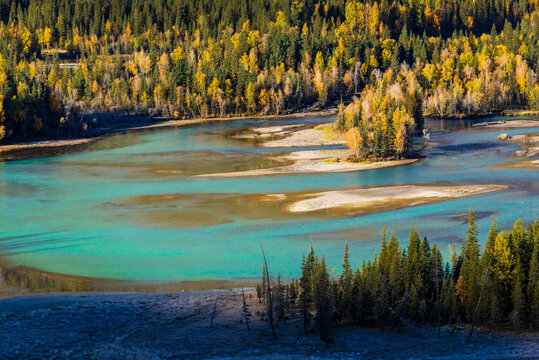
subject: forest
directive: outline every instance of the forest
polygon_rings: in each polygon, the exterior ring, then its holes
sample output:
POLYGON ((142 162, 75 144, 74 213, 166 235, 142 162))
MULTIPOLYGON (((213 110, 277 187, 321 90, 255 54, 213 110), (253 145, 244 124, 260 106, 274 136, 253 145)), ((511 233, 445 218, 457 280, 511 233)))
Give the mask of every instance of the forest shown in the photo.
POLYGON ((330 340, 332 326, 345 325, 354 325, 392 329, 403 319, 409 324, 433 326, 460 324, 478 324, 497 329, 509 327, 518 330, 539 329, 539 220, 525 226, 519 219, 510 231, 500 231, 494 217, 484 249, 480 248, 475 216, 470 208, 468 228, 459 254, 452 246, 450 260, 445 262, 436 244, 431 245, 426 237, 422 238, 416 228, 411 229, 407 246, 403 246, 392 233, 388 239, 384 228, 379 251, 372 260, 363 260, 361 266, 355 267, 351 263, 347 243, 344 250, 344 256, 341 270, 329 269, 323 256, 316 256, 312 246, 302 261, 301 278, 285 285, 278 277, 273 283, 265 267, 261 282, 257 287, 258 298, 268 304, 266 313, 272 312, 277 323, 300 317, 306 334, 311 331, 316 331, 325 342, 330 340))
POLYGON ((539 84, 537 79, 539 48, 539 2, 524 0, 423 0, 419 1, 269 0, 240 1, 136 0, 0 0, 0 142, 17 142, 43 138, 86 136, 97 124, 79 115, 98 113, 143 113, 173 118, 282 114, 341 103, 336 127, 353 143, 357 158, 396 158, 406 156, 410 150, 413 135, 422 129, 423 116, 449 117, 478 115, 508 109, 539 109, 539 84))

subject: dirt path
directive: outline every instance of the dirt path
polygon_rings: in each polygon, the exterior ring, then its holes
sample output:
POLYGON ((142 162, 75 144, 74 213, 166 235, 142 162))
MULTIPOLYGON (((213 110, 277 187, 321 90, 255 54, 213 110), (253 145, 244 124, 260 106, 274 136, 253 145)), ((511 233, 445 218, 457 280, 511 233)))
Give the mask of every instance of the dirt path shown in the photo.
POLYGON ((430 341, 416 338, 404 332, 398 333, 353 327, 338 328, 332 333, 336 342, 328 347, 313 334, 304 337, 298 317, 276 326, 277 340, 272 338, 268 324, 255 314, 263 308, 251 292, 246 294, 253 314, 248 332, 241 311, 241 292, 216 290, 170 294, 148 294, 132 293, 124 294, 48 295, 17 298, 0 301, 0 359, 170 359, 175 358, 198 359, 216 358, 223 359, 408 359, 459 359, 470 358, 509 359, 535 359, 539 353, 539 335, 498 334, 485 332, 479 329, 469 345, 464 342, 465 328, 444 328, 442 340, 435 339, 435 329, 422 329, 430 335, 430 341), (210 328, 211 316, 216 301, 214 324, 210 328))

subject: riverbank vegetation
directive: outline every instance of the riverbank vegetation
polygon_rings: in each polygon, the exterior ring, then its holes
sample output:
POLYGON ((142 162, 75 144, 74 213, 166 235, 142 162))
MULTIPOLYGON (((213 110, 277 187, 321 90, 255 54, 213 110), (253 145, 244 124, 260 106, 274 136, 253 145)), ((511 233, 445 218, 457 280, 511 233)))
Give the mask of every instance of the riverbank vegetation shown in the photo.
POLYGON ((403 157, 410 148, 410 133, 421 128, 423 114, 445 117, 479 114, 509 108, 537 110, 539 106, 539 85, 537 79, 539 47, 537 40, 539 21, 537 2, 519 1, 454 0, 441 2, 375 1, 222 1, 209 2, 184 0, 116 2, 101 0, 67 2, 63 0, 0 0, 0 139, 13 142, 37 138, 88 134, 99 122, 77 114, 100 112, 142 112, 180 118, 286 113, 313 105, 323 109, 327 104, 356 96, 340 121, 341 130, 356 129, 349 135, 364 144, 358 147, 358 155, 374 157, 403 157))
MULTIPOLYGON (((379 253, 371 260, 364 260, 359 268, 353 265, 346 244, 341 270, 329 269, 322 255, 317 257, 312 246, 308 254, 302 261, 302 277, 285 286, 278 282, 273 284, 275 313, 285 313, 290 317, 301 317, 306 333, 312 330, 317 331, 323 340, 329 341, 332 325, 357 325, 370 327, 393 328, 402 323, 413 329, 411 324, 440 325, 465 323, 497 328, 510 326, 516 330, 539 329, 539 221, 525 226, 519 219, 510 231, 500 231, 494 218, 483 251, 480 247, 474 213, 470 208, 468 229, 459 254, 453 246, 449 261, 445 260, 436 244, 431 245, 426 237, 422 238, 416 228, 411 230, 407 247, 403 246, 392 233, 388 239, 384 228, 379 253)), ((260 298, 264 298, 266 282, 259 289, 260 298)))

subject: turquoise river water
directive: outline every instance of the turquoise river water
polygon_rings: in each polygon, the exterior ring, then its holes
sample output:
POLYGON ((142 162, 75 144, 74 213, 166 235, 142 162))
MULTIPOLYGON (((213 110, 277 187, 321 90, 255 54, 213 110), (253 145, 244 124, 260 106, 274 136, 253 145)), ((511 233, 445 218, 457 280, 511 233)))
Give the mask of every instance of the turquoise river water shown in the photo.
MULTIPOLYGON (((401 242, 407 242, 407 235, 412 225, 447 252, 450 244, 460 246, 466 226, 465 214, 470 206, 477 212, 481 240, 483 244, 492 216, 496 216, 502 228, 510 227, 517 218, 531 223, 539 214, 539 171, 535 169, 501 167, 496 165, 518 160, 512 156, 520 147, 513 143, 496 140, 501 129, 471 128, 472 121, 430 121, 431 135, 429 147, 422 153, 427 157, 414 164, 399 167, 352 173, 312 174, 242 178, 198 178, 191 175, 249 169, 277 165, 270 155, 299 149, 265 149, 245 141, 230 139, 229 133, 246 127, 332 120, 327 118, 277 121, 243 120, 220 123, 208 123, 193 127, 113 135, 90 145, 86 150, 57 156, 0 163, 0 256, 12 263, 60 273, 115 279, 164 281, 255 278, 260 274, 262 261, 260 245, 264 246, 273 273, 280 273, 284 278, 298 275, 302 255, 312 241, 318 253, 324 253, 331 268, 341 264, 344 242, 348 240, 353 262, 359 266, 363 257, 372 257, 378 247, 382 226, 395 231, 401 242), (290 194, 323 190, 403 184, 434 184, 508 184, 511 189, 484 195, 357 216, 342 216, 327 212, 292 216, 283 210, 284 205, 256 200, 256 194, 281 193, 290 194)), ((537 128, 502 131, 511 134, 538 132, 537 128)))

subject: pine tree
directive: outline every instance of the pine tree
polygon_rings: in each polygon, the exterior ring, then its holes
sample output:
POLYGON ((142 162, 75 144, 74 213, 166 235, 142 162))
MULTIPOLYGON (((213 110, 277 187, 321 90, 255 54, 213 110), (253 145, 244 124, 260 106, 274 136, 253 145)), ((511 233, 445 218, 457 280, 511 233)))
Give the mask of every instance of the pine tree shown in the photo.
POLYGON ((321 339, 327 343, 330 341, 330 337, 332 313, 332 294, 329 276, 324 257, 323 255, 321 261, 316 260, 313 272, 313 296, 316 309, 315 323, 321 339))
POLYGON ((479 313, 479 318, 481 322, 489 322, 494 325, 499 321, 499 314, 501 310, 499 306, 500 302, 499 295, 500 285, 497 278, 495 277, 494 266, 494 260, 496 244, 496 239, 499 233, 496 218, 493 216, 484 252, 481 258, 480 265, 481 272, 483 273, 488 270, 486 280, 487 286, 490 290, 486 296, 479 313))
POLYGON ((443 261, 442 256, 438 249, 436 245, 433 245, 431 252, 430 261, 430 276, 434 286, 434 290, 436 310, 436 318, 438 337, 439 338, 441 337, 440 333, 441 313, 441 301, 440 296, 441 286, 443 282, 443 270, 442 263, 443 261))
POLYGON ((302 263, 302 275, 300 279, 300 284, 299 304, 303 322, 304 333, 307 334, 310 323, 312 317, 311 313, 312 301, 313 301, 312 286, 313 264, 314 260, 314 251, 311 243, 311 247, 307 258, 304 257, 302 263))
POLYGON ((392 232, 389 243, 389 248, 391 259, 389 274, 389 282, 391 289, 391 305, 394 306, 396 302, 400 300, 404 294, 404 289, 405 289, 403 269, 402 270, 403 262, 402 255, 401 251, 400 244, 397 239, 394 232, 392 232))
POLYGON ((292 311, 295 308, 297 299, 298 298, 298 294, 297 290, 298 288, 297 284, 297 280, 292 280, 292 281, 289 287, 289 291, 290 307, 292 311))
POLYGON ((512 284, 511 294, 512 310, 510 317, 516 330, 518 331, 526 321, 527 305, 525 297, 524 286, 522 279, 522 268, 520 260, 517 260, 517 264, 515 268, 515 272, 512 284))
POLYGON ((530 322, 532 326, 539 328, 539 223, 537 220, 531 230, 529 235, 534 244, 533 250, 530 262, 528 281, 528 299, 530 299, 530 322))
POLYGON ((455 284, 453 279, 451 276, 447 276, 442 286, 442 307, 446 322, 450 324, 457 321, 459 315, 458 310, 458 304, 455 292, 455 284))
POLYGON ((457 285, 457 291, 463 302, 468 321, 471 321, 478 298, 479 294, 479 290, 478 283, 480 271, 479 262, 479 248, 477 235, 478 235, 477 227, 475 221, 475 216, 472 209, 470 207, 469 216, 468 228, 466 232, 467 237, 463 245, 461 254, 462 260, 462 265, 459 278, 457 285))
POLYGON ((278 274, 277 281, 277 283, 274 289, 274 300, 275 312, 277 316, 277 320, 280 321, 285 321, 285 298, 283 292, 283 286, 281 282, 280 274, 278 274))
POLYGON ((351 267, 349 261, 349 257, 348 242, 346 242, 345 245, 342 268, 342 272, 338 282, 338 304, 336 304, 336 309, 341 317, 345 318, 350 316, 351 312, 352 304, 353 300, 352 287, 353 275, 351 267))

